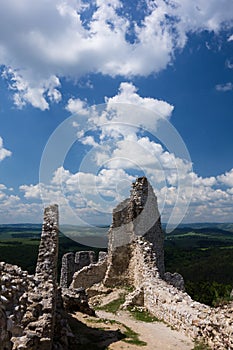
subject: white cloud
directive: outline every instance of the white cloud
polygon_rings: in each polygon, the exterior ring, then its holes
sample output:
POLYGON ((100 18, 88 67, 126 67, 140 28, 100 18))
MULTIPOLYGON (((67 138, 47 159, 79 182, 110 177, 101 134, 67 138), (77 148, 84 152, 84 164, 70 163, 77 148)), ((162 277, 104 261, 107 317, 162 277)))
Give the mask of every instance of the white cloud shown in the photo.
POLYGON ((233 84, 231 82, 227 82, 229 83, 221 84, 216 85, 216 89, 217 91, 221 91, 224 92, 233 90, 233 84))
MULTIPOLYGON (((73 174, 68 170, 61 167, 54 173, 53 182, 49 185, 41 184, 20 186, 21 193, 24 193, 24 198, 20 198, 17 194, 13 193, 3 184, 0 185, 0 207, 1 223, 13 222, 40 222, 42 218, 42 214, 43 206, 52 203, 58 203, 60 207, 61 223, 92 223, 97 222, 105 224, 111 222, 111 214, 112 208, 129 195, 130 186, 135 177, 127 173, 127 169, 103 169, 97 174, 78 172, 73 174), (42 193, 43 203, 41 203, 40 196, 42 193)), ((232 208, 233 204, 233 169, 226 173, 216 177, 202 178, 184 168, 183 175, 182 193, 178 198, 178 205, 176 205, 176 215, 182 214, 183 206, 190 191, 192 190, 190 178, 192 178, 194 184, 192 199, 187 213, 185 219, 186 222, 221 222, 233 220, 232 208), (221 188, 223 183, 226 187, 225 189, 221 188)), ((177 186, 174 180, 174 185, 166 182, 162 188, 157 188, 157 174, 155 170, 155 178, 151 175, 149 178, 154 187, 158 199, 163 221, 167 221, 177 201, 177 186)))
POLYGON ((35 185, 31 185, 33 184, 29 185, 23 185, 19 187, 20 190, 24 192, 24 197, 27 199, 31 198, 36 199, 40 199, 41 195, 40 186, 39 184, 35 185))
POLYGON ((158 121, 165 119, 168 120, 171 115, 174 108, 172 105, 165 101, 147 97, 141 97, 137 91, 137 89, 132 83, 126 82, 122 82, 119 87, 118 92, 115 96, 109 97, 105 97, 105 104, 89 107, 86 102, 80 99, 69 99, 66 109, 73 114, 77 114, 77 119, 72 122, 73 126, 77 129, 77 136, 80 142, 84 144, 88 142, 93 146, 96 146, 96 142, 93 137, 87 136, 87 138, 83 137, 85 132, 89 130, 94 130, 98 129, 101 132, 100 137, 100 141, 104 142, 107 137, 114 140, 122 136, 129 138, 131 137, 141 128, 146 131, 155 132, 157 128, 158 121))
POLYGON ((21 75, 16 71, 12 70, 12 68, 6 68, 3 73, 2 76, 7 78, 8 76, 10 83, 10 88, 15 91, 18 91, 14 95, 14 102, 17 107, 21 108, 27 104, 25 103, 30 103, 34 107, 43 110, 49 109, 49 105, 48 101, 58 103, 62 97, 60 91, 55 87, 60 87, 60 81, 56 76, 52 75, 49 79, 45 80, 37 81, 30 84, 27 80, 24 79, 22 75, 21 75))
POLYGON ((142 10, 140 19, 130 19, 136 8, 127 11, 132 12, 127 14, 122 1, 96 0, 92 2, 81 1, 56 0, 49 2, 45 0, 36 0, 32 2, 28 0, 0 0, 1 9, 0 18, 0 64, 6 67, 10 75, 9 80, 11 87, 15 90, 14 101, 17 106, 21 107, 28 103, 43 110, 49 109, 49 102, 59 102, 61 98, 60 87, 60 77, 77 79, 89 73, 96 73, 107 74, 111 76, 121 75, 127 77, 138 75, 145 76, 149 74, 159 72, 172 62, 177 49, 182 49, 186 43, 188 33, 205 30, 218 32, 223 28, 232 28, 233 4, 227 0, 220 1, 214 0, 208 2, 204 0, 198 0, 194 2, 185 0, 177 0, 173 2, 160 0, 156 2, 149 0, 145 2, 146 8, 142 10), (131 35, 131 41, 127 38, 131 35))
POLYGON ((67 110, 72 113, 76 113, 80 115, 88 115, 88 110, 86 102, 82 100, 78 99, 70 98, 66 107, 67 110))
POLYGON ((162 119, 169 119, 174 107, 165 101, 147 97, 141 97, 137 92, 137 88, 131 83, 125 82, 120 84, 118 94, 112 97, 105 97, 106 106, 102 106, 100 110, 101 113, 97 113, 99 109, 91 111, 89 119, 90 124, 101 128, 102 133, 101 138, 102 140, 106 137, 117 138, 121 135, 128 138, 128 135, 132 135, 140 128, 147 130, 145 131, 156 132, 158 121, 162 119), (142 110, 143 112, 143 118, 142 115, 142 110))
POLYGON ((1 136, 0 138, 0 161, 4 160, 5 158, 11 156, 12 152, 8 150, 3 147, 3 140, 1 136))
POLYGON ((227 42, 228 40, 228 42, 233 41, 233 34, 228 38, 227 42))
POLYGON ((154 98, 144 97, 144 98, 140 96, 137 92, 137 88, 131 83, 127 82, 122 82, 120 85, 119 89, 119 93, 115 96, 111 98, 105 98, 105 102, 108 104, 108 108, 111 109, 111 106, 117 103, 132 104, 135 106, 137 106, 151 110, 158 114, 159 118, 166 118, 170 117, 174 107, 168 103, 164 101, 155 99, 154 98))
POLYGON ((99 144, 97 143, 96 143, 93 136, 85 136, 87 137, 83 137, 80 141, 81 141, 83 145, 87 145, 95 147, 99 144))
POLYGON ((231 171, 224 173, 226 174, 219 175, 217 178, 220 183, 222 183, 227 186, 232 187, 233 187, 233 169, 229 170, 231 171))

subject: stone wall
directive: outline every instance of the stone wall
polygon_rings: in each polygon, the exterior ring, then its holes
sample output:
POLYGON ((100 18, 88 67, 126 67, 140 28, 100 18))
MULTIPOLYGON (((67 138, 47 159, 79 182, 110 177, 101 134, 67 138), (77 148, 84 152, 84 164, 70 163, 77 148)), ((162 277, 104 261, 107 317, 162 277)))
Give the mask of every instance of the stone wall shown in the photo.
POLYGON ((104 282, 105 285, 112 286, 122 285, 122 283, 130 285, 132 284, 132 280, 130 264, 131 258, 131 243, 139 236, 145 237, 146 240, 151 243, 156 254, 156 264, 160 275, 164 276, 164 247, 163 249, 164 235, 161 226, 160 216, 157 204, 157 199, 151 186, 145 177, 138 178, 133 184, 130 197, 118 205, 113 211, 113 220, 112 225, 109 231, 108 258, 108 267, 104 282))
POLYGON ((63 288, 69 288, 69 287, 71 283, 75 272, 76 272, 80 270, 84 267, 94 263, 96 262, 96 256, 94 252, 92 251, 80 251, 75 253, 71 252, 64 254, 62 258, 62 266, 61 271, 60 286, 63 288))
POLYGON ((1 304, 0 306, 0 349, 3 350, 11 350, 12 348, 12 343, 10 339, 11 339, 11 333, 8 329, 7 320, 7 316, 4 308, 1 304))
POLYGON ((159 273, 162 278, 165 272, 164 261, 164 234, 161 225, 160 212, 159 214, 157 200, 152 187, 145 176, 137 179, 132 185, 130 200, 132 204, 134 216, 133 222, 134 224, 134 232, 137 237, 144 237, 146 241, 152 243, 153 250, 156 256, 156 264, 159 273))
MULTIPOLYGON (((212 308, 203 304, 193 301, 189 295, 179 290, 162 279, 159 274, 157 269, 155 256, 152 245, 142 238, 138 238, 132 245, 132 255, 131 268, 134 272, 134 285, 136 290, 140 290, 143 295, 143 304, 153 315, 166 322, 173 327, 184 332, 193 338, 204 338, 211 348, 220 350, 233 349, 233 303, 221 308, 212 308)), ((131 298, 135 298, 135 293, 133 293, 131 298)), ((127 302, 130 304, 130 295, 127 302)))
POLYGON ((221 308, 215 309, 200 303, 193 301, 189 295, 183 291, 184 283, 182 276, 176 273, 164 272, 163 242, 164 238, 162 232, 156 197, 148 181, 144 177, 138 179, 133 185, 130 198, 126 200, 116 207, 113 212, 113 222, 109 232, 109 241, 106 273, 104 277, 104 267, 101 271, 100 266, 91 264, 85 267, 75 274, 71 286, 75 288, 80 287, 88 288, 102 280, 104 285, 108 287, 128 285, 134 287, 134 291, 126 299, 125 307, 132 305, 141 305, 145 307, 154 315, 176 329, 181 330, 193 338, 203 338, 214 350, 228 350, 233 349, 233 303, 221 308))
MULTIPOLYGON (((35 283, 34 276, 28 274, 28 272, 23 270, 19 267, 15 265, 8 264, 4 262, 0 262, 0 301, 1 315, 5 315, 7 318, 7 331, 8 337, 17 336, 21 336, 24 330, 21 322, 27 308, 27 299, 23 296, 27 295, 28 291, 35 287, 35 283)), ((12 342, 9 346, 13 346, 12 342)), ((6 349, 8 349, 5 344, 6 349)))
POLYGON ((25 299, 27 307, 21 322, 22 327, 24 328, 23 335, 19 337, 13 337, 12 340, 14 344, 13 349, 50 350, 53 344, 55 321, 56 304, 57 296, 57 269, 58 247, 58 235, 59 231, 58 222, 58 205, 52 205, 44 209, 44 219, 36 268, 35 281, 35 287, 31 289, 21 297, 25 299))
POLYGON ((72 289, 77 289, 82 288, 86 289, 97 283, 98 283, 102 282, 105 276, 107 268, 107 258, 103 259, 103 256, 98 263, 94 264, 93 263, 89 265, 84 267, 80 270, 74 274, 72 283, 70 287, 72 289))

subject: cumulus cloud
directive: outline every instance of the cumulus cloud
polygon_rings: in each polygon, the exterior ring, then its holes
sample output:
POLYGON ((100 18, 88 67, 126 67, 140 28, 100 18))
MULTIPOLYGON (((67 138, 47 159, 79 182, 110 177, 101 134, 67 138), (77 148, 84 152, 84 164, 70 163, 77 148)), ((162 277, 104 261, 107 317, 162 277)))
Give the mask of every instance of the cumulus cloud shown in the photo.
MULTIPOLYGON (((92 224, 98 222, 104 224, 111 222, 111 211, 119 202, 128 197, 131 183, 136 177, 127 173, 127 169, 103 169, 96 173, 85 173, 80 171, 73 173, 61 166, 55 171, 52 183, 48 185, 43 184, 27 185, 20 186, 20 190, 23 194, 23 198, 13 192, 3 184, 0 184, 0 211, 2 223, 11 221, 13 216, 16 222, 28 222, 28 216, 32 222, 39 222, 42 217, 43 206, 52 202, 59 203, 61 215, 61 222, 66 223, 82 224, 85 223, 92 224)), ((178 218, 182 213, 183 205, 193 186, 193 193, 189 208, 185 218, 185 222, 201 222, 212 221, 221 222, 233 220, 232 208, 233 204, 233 169, 216 177, 203 178, 185 168, 183 174, 182 195, 177 198, 177 184, 174 179, 166 183, 160 188, 157 185, 156 170, 155 177, 151 176, 150 180, 157 196, 163 221, 167 221, 176 203, 176 214, 178 218)))
POLYGON ((78 98, 77 99, 71 98, 70 98, 66 107, 66 111, 67 110, 72 113, 76 113, 80 115, 88 115, 88 111, 86 102, 78 98))
POLYGON ((16 91, 14 95, 14 102, 17 107, 21 108, 29 103, 34 107, 43 110, 49 109, 49 105, 48 101, 58 103, 62 97, 60 92, 56 87, 60 87, 60 83, 59 79, 55 76, 50 76, 47 80, 43 80, 30 83, 21 75, 16 71, 11 68, 7 68, 3 71, 2 76, 9 79, 9 83, 10 89, 16 91))
POLYGON ((118 94, 112 97, 105 97, 105 105, 99 106, 102 108, 90 110, 89 125, 93 127, 99 127, 101 130, 101 140, 105 139, 106 137, 117 138, 121 135, 125 137, 132 135, 140 128, 153 132, 157 130, 157 122, 162 119, 168 120, 171 115, 174 107, 165 101, 147 97, 142 97, 138 94, 137 89, 132 83, 126 82, 122 82, 119 87, 118 94))
POLYGON ((1 136, 0 138, 0 161, 4 160, 5 158, 11 156, 12 152, 8 150, 3 147, 3 140, 1 136))
MULTIPOLYGON (((48 109, 51 102, 59 102, 62 96, 59 90, 61 77, 77 79, 89 73, 99 73, 113 76, 120 75, 126 77, 138 75, 144 76, 164 70, 173 60, 176 50, 185 47, 189 33, 205 30, 217 33, 223 28, 232 28, 233 4, 227 0, 220 2, 216 0, 211 1, 199 0, 194 2, 182 0, 171 1, 147 1, 140 12, 140 16, 135 15, 137 6, 128 7, 126 11, 124 2, 119 0, 110 1, 106 0, 102 1, 96 0, 91 2, 81 1, 55 0, 51 2, 45 0, 37 1, 23 0, 19 1, 13 0, 6 1, 0 0, 1 9, 0 18, 0 62, 5 68, 10 86, 14 91, 14 102, 19 108, 28 103, 43 110, 48 109)), ((74 108, 72 101, 70 101, 70 108, 74 108)))
POLYGON ((132 83, 126 82, 122 82, 120 85, 118 94, 115 96, 111 98, 106 97, 105 100, 108 106, 108 109, 111 109, 112 105, 114 105, 117 103, 132 104, 139 107, 146 108, 153 111, 158 114, 159 118, 168 118, 171 114, 173 110, 174 107, 165 101, 147 97, 142 97, 138 94, 137 89, 132 83))
POLYGON ((233 169, 229 170, 231 171, 224 173, 226 174, 219 175, 217 178, 219 182, 224 184, 225 185, 229 187, 233 187, 233 169))
POLYGON ((38 184, 36 185, 23 185, 19 187, 20 190, 24 192, 24 197, 28 199, 31 198, 36 199, 40 199, 41 192, 40 191, 40 185, 38 184))

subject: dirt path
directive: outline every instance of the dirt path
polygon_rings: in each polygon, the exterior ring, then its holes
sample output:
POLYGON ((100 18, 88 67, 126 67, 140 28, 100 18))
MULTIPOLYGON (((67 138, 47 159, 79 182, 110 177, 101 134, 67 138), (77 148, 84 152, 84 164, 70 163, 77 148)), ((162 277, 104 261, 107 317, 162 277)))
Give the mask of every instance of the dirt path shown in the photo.
POLYGON ((173 330, 161 322, 150 323, 138 321, 134 319, 129 313, 121 311, 116 315, 102 311, 98 311, 97 314, 100 318, 113 319, 127 326, 137 333, 139 334, 140 340, 144 341, 148 344, 146 346, 140 347, 133 345, 127 344, 122 341, 116 343, 112 343, 108 348, 112 350, 125 349, 138 349, 140 348, 144 350, 171 350, 175 349, 180 350, 189 350, 193 349, 194 345, 192 341, 188 337, 181 333, 177 331, 173 330))
POLYGON ((194 348, 193 342, 186 336, 183 333, 173 330, 161 322, 156 322, 150 323, 138 321, 131 316, 129 312, 121 311, 116 314, 109 313, 104 311, 97 311, 96 313, 98 318, 91 317, 78 313, 74 314, 75 319, 85 325, 86 329, 85 339, 94 337, 94 344, 92 343, 86 349, 97 349, 120 350, 135 350, 139 349, 144 350, 190 350, 194 348), (147 343, 143 347, 142 345, 130 344, 126 342, 127 338, 121 340, 122 336, 118 336, 125 333, 126 326, 139 335, 139 340, 147 343), (102 321, 100 320, 110 320, 108 321, 102 321))

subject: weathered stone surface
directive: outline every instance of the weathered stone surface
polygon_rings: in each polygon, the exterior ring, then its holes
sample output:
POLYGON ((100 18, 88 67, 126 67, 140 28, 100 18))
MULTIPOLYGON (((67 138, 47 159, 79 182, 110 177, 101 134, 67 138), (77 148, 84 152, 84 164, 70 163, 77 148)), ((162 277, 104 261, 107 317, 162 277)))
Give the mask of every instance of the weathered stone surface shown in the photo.
POLYGON ((64 254, 62 258, 62 266, 61 271, 60 286, 63 288, 68 288, 72 281, 73 276, 75 271, 75 256, 73 252, 69 252, 69 253, 64 254))
POLYGON ((160 212, 159 214, 157 200, 152 187, 146 177, 138 178, 132 186, 131 196, 130 197, 133 209, 132 208, 135 217, 134 220, 134 227, 135 233, 137 237, 143 236, 146 241, 150 242, 156 255, 156 263, 160 276, 163 277, 165 271, 164 262, 164 234, 161 225, 160 212))
POLYGON ((166 272, 163 279, 168 283, 172 285, 178 289, 182 291, 185 291, 185 285, 183 277, 179 273, 175 272, 175 273, 166 272))
POLYGON ((143 237, 152 244, 153 249, 156 254, 156 265, 159 273, 162 277, 164 273, 164 251, 163 247, 164 239, 164 235, 161 226, 160 216, 157 204, 157 199, 151 186, 145 177, 138 178, 133 184, 130 197, 118 205, 113 211, 113 222, 109 232, 108 259, 108 267, 104 282, 106 285, 113 286, 125 284, 132 285, 133 281, 132 269, 130 267, 130 263, 132 258, 131 245, 137 237, 143 237))
POLYGON ((107 252, 101 251, 100 250, 98 257, 98 262, 99 262, 103 261, 107 259, 107 252))
POLYGON ((88 288, 97 283, 102 282, 105 276, 107 268, 107 260, 105 259, 106 260, 102 260, 95 264, 91 264, 88 266, 83 267, 83 268, 74 274, 73 280, 70 287, 74 289, 83 288, 88 288))
MULTIPOLYGON (((56 349, 69 350, 74 337, 68 324, 66 311, 64 310, 61 290, 57 285, 58 234, 59 233, 58 220, 58 205, 52 205, 44 209, 44 219, 36 268, 36 272, 34 276, 29 275, 27 271, 22 271, 20 267, 0 262, 0 350, 43 350, 56 349)), ((81 298, 79 291, 76 297, 74 290, 71 298, 71 295, 68 302, 76 309, 92 312, 88 305, 86 296, 81 298)), ((89 258, 88 262, 93 262, 94 258, 92 253, 89 252, 89 258)), ((67 303, 67 294, 65 299, 67 303)))
MULTIPOLYGON (((74 255, 67 255, 63 262, 66 267, 64 284, 69 284, 73 275, 72 287, 91 287, 88 293, 108 293, 106 286, 117 285, 130 285, 136 289, 126 299, 125 305, 142 305, 158 318, 162 319, 175 328, 183 330, 193 338, 203 337, 213 350, 228 350, 233 349, 233 303, 215 309, 199 303, 192 300, 190 296, 179 289, 183 289, 183 278, 178 274, 164 273, 163 250, 163 234, 161 228, 156 198, 152 191, 151 187, 145 178, 139 178, 133 185, 130 198, 122 203, 113 211, 113 223, 109 233, 109 254, 99 254, 99 262, 95 263, 94 253, 90 252, 74 255), (80 270, 74 273, 76 267, 80 270)), ((35 276, 31 276, 17 266, 4 263, 0 263, 0 343, 4 350, 42 350, 57 349, 69 350, 73 335, 67 322, 64 305, 67 311, 79 310, 87 313, 94 314, 88 305, 87 295, 84 289, 60 289, 57 285, 58 222, 58 209, 56 205, 45 209, 44 221, 35 276)))
POLYGON ((12 343, 10 340, 11 336, 11 332, 8 329, 7 320, 7 316, 5 311, 2 305, 0 303, 0 349, 9 350, 13 349, 12 348, 12 343))
POLYGON ((139 289, 143 290, 144 298, 144 306, 154 315, 158 318, 165 321, 173 327, 179 330, 185 331, 190 337, 195 338, 203 337, 212 349, 233 349, 233 341, 232 337, 233 327, 233 303, 228 305, 223 308, 219 308, 215 309, 192 300, 190 296, 164 281, 156 271, 155 259, 151 253, 151 245, 143 239, 139 238, 135 243, 133 253, 134 259, 137 263, 135 282, 135 286, 139 289))
POLYGON ((72 252, 64 254, 62 260, 61 276, 60 281, 60 286, 63 288, 68 288, 70 285, 72 281, 75 272, 79 271, 80 270, 84 267, 94 263, 96 262, 96 257, 95 252, 91 251, 80 251, 75 254, 72 252))
POLYGON ((18 349, 18 348, 35 350, 38 349, 52 349, 54 333, 57 290, 57 269, 58 247, 58 235, 59 231, 58 222, 58 205, 52 205, 44 209, 44 219, 36 268, 35 281, 35 287, 29 290, 28 293, 24 293, 21 298, 25 300, 27 306, 21 322, 24 328, 23 335, 17 339, 14 338, 14 345, 13 349, 18 349))
POLYGON ((65 310, 69 312, 80 311, 89 315, 94 316, 95 316, 95 314, 94 310, 89 307, 88 302, 88 297, 84 288, 75 289, 69 288, 65 289, 64 287, 62 290, 62 296, 65 310))
POLYGON ((131 293, 126 296, 124 304, 122 306, 123 309, 127 309, 128 307, 135 306, 143 306, 144 304, 144 292, 142 288, 137 288, 131 293))
POLYGON ((84 267, 96 262, 96 255, 94 251, 80 251, 75 253, 75 259, 76 269, 74 270, 78 271, 82 269, 84 267))

